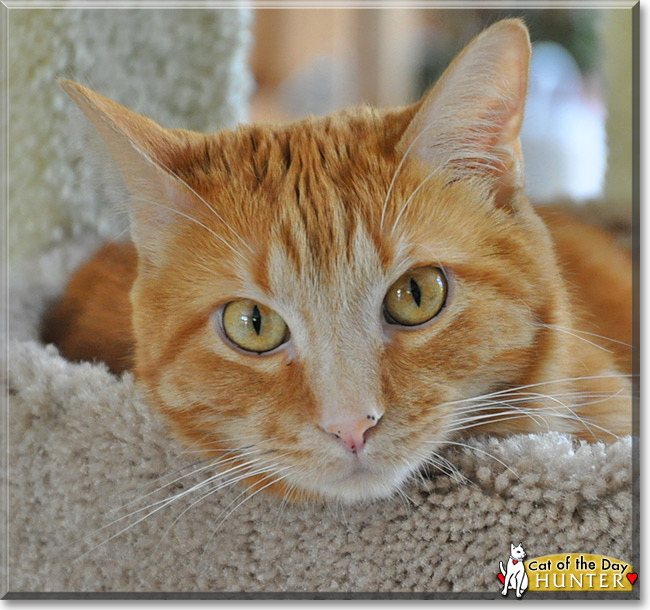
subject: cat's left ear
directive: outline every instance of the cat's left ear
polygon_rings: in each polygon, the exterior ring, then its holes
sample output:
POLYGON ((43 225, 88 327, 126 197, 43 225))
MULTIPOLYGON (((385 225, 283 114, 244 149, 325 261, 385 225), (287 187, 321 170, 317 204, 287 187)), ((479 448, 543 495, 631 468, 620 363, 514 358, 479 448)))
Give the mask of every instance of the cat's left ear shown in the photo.
POLYGON ((451 180, 479 174, 491 178, 497 191, 509 192, 523 186, 523 171, 519 138, 527 90, 531 50, 528 32, 521 20, 509 19, 497 23, 480 34, 459 54, 433 88, 420 103, 419 109, 400 140, 397 150, 403 154, 415 154, 434 170, 438 169, 448 172, 451 180))
POLYGON ((196 197, 186 184, 174 174, 174 168, 188 162, 195 139, 202 137, 191 132, 166 129, 146 117, 140 115, 87 88, 72 81, 60 80, 60 84, 93 123, 105 141, 112 156, 119 168, 126 184, 133 197, 129 207, 131 223, 131 235, 141 257, 155 263, 165 259, 165 239, 171 225, 183 217, 187 217, 196 202, 196 197))

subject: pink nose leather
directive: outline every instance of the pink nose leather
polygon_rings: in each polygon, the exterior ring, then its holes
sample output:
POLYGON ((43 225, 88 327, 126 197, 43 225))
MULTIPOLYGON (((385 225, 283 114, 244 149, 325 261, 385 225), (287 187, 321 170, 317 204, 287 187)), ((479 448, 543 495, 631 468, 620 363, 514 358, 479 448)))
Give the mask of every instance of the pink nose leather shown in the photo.
POLYGON ((367 415, 365 417, 337 423, 337 422, 321 426, 324 431, 336 437, 343 445, 346 449, 357 455, 364 447, 366 442, 366 434, 369 429, 377 425, 381 416, 367 415))

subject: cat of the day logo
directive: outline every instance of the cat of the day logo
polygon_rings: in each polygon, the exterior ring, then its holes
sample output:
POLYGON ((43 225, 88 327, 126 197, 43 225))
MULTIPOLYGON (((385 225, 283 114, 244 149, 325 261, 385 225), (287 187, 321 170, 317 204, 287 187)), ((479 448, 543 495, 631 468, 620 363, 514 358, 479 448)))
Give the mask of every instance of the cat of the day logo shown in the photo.
POLYGON ((500 574, 497 575, 503 586, 501 594, 505 597, 510 589, 514 589, 516 597, 520 597, 527 589, 529 585, 529 580, 524 561, 526 554, 521 543, 516 547, 511 543, 510 556, 505 568, 502 561, 500 564, 500 574))
POLYGON ((496 575, 502 585, 501 594, 506 597, 510 590, 514 590, 516 597, 521 597, 526 592, 559 591, 586 592, 604 591, 631 592, 638 575, 627 562, 605 556, 581 553, 556 554, 526 560, 526 553, 521 543, 517 546, 511 544, 509 559, 506 564, 499 562, 500 572, 496 575))

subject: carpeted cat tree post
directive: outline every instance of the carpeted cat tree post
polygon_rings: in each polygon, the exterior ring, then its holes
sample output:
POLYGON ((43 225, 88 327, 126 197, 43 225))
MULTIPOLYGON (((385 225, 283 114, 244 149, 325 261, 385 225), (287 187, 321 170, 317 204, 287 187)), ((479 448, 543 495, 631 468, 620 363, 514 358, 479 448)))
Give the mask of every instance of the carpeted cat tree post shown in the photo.
POLYGON ((72 236, 93 233, 112 238, 123 232, 125 215, 116 214, 115 205, 124 201, 119 178, 108 175, 110 165, 102 160, 94 129, 57 83, 57 78, 70 78, 88 86, 130 108, 147 115, 167 127, 180 127, 210 132, 246 120, 253 81, 248 66, 252 16, 251 11, 242 9, 74 9, 13 9, 8 13, 9 89, 9 253, 11 261, 39 253, 44 248, 72 236))

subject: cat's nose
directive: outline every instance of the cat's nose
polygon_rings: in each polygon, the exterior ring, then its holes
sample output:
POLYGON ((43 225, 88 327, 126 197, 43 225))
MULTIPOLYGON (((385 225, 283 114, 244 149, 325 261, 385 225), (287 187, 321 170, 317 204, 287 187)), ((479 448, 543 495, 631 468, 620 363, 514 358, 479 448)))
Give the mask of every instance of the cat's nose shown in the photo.
POLYGON ((319 425, 324 431, 338 439, 343 445, 348 450, 354 454, 358 454, 364 447, 366 443, 366 437, 369 430, 378 424, 381 418, 381 414, 373 412, 362 415, 331 422, 323 422, 319 425))

